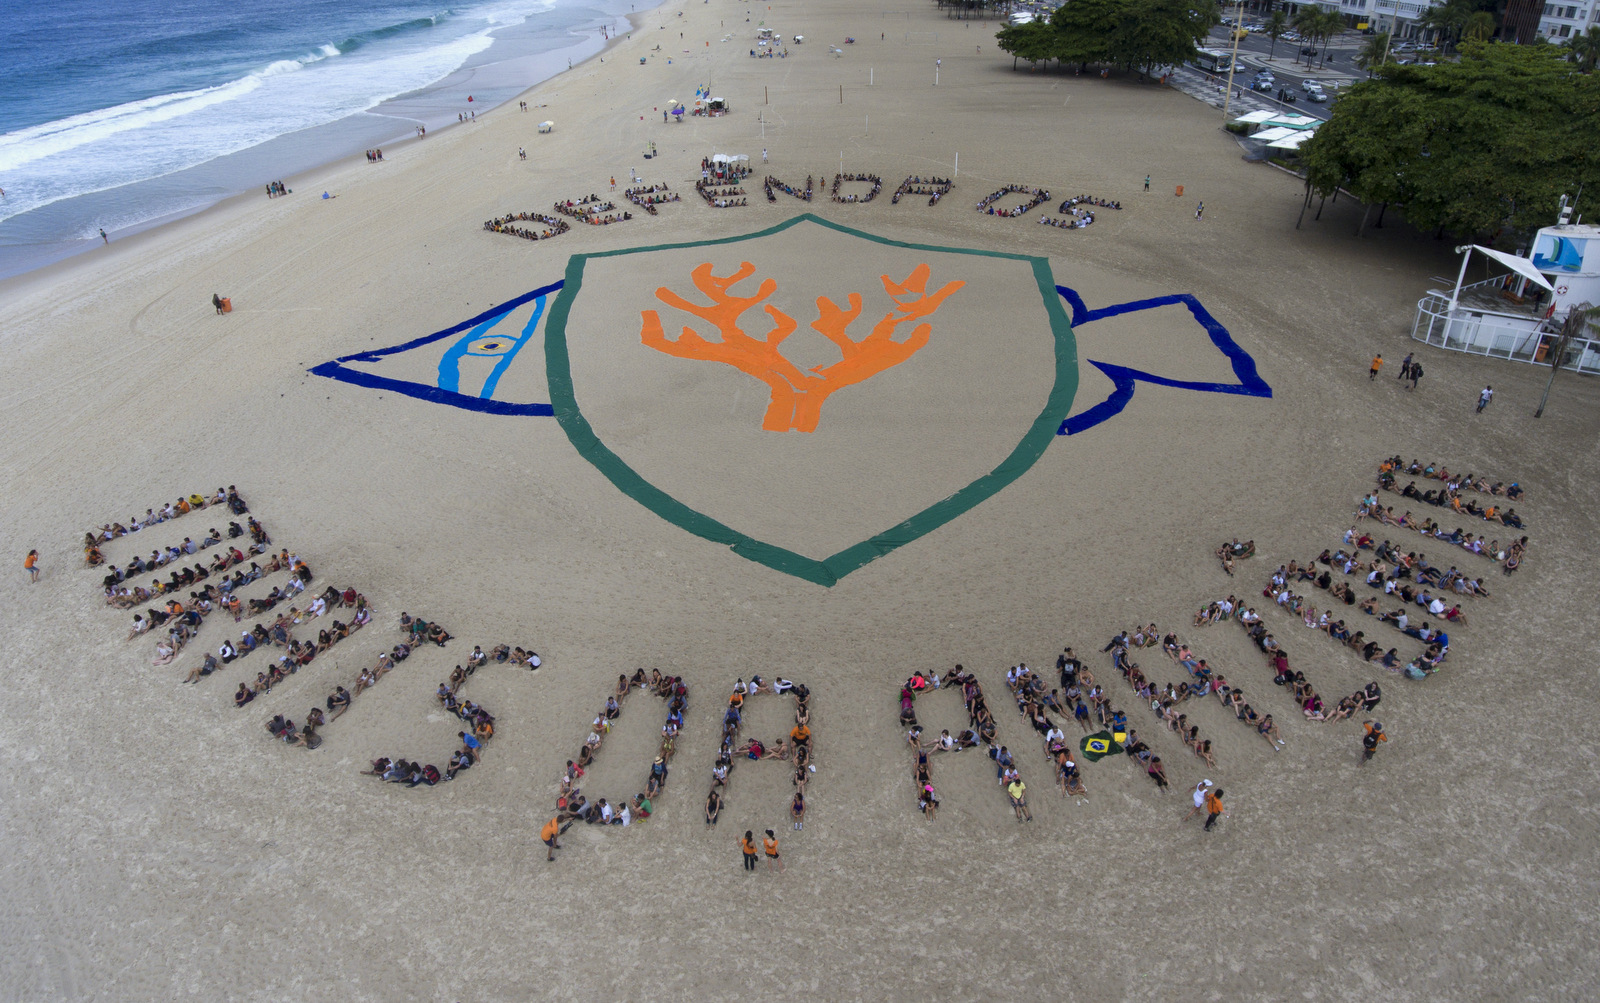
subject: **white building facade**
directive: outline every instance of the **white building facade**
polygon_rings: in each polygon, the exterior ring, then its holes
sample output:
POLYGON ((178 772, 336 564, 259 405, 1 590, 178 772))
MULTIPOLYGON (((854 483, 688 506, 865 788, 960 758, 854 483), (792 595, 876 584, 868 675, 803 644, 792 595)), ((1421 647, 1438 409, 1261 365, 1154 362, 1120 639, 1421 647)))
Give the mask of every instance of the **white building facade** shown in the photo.
POLYGON ((1595 0, 1584 0, 1579 3, 1546 3, 1540 18, 1538 34, 1558 44, 1571 37, 1586 33, 1590 25, 1600 22, 1600 3, 1595 0))

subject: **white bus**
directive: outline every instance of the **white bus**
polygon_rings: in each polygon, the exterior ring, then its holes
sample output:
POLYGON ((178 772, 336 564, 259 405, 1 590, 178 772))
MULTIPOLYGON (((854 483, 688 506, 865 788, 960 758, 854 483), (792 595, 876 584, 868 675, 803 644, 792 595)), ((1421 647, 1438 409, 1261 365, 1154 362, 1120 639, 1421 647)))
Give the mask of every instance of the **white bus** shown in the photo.
MULTIPOLYGON (((1194 66, 1208 73, 1228 73, 1230 58, 1230 53, 1216 49, 1200 48, 1193 62, 1194 66)), ((1238 63, 1234 65, 1234 72, 1244 72, 1246 68, 1243 63, 1238 63)))

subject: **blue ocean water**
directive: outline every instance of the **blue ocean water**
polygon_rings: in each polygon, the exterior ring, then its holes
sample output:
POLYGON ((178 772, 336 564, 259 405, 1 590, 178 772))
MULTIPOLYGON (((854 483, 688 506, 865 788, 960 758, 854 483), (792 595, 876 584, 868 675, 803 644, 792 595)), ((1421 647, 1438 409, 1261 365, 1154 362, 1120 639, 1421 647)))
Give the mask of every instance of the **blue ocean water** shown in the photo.
POLYGON ((12 0, 0 45, 0 276, 64 255, 105 229, 115 237, 364 148, 412 134, 419 122, 431 128, 454 122, 459 109, 485 110, 601 48, 601 29, 625 30, 626 0, 455 0, 455 6, 407 0, 154 0, 12 0))

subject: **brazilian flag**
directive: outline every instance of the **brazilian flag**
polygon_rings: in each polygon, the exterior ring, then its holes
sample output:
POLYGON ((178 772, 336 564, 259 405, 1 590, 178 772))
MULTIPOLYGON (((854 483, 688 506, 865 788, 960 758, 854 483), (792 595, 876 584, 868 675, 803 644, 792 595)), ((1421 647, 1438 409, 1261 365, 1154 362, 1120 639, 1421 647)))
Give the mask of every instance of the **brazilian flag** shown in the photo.
POLYGON ((1112 734, 1106 731, 1102 731, 1084 737, 1081 741, 1080 748, 1085 758, 1091 762, 1097 761, 1103 757, 1123 751, 1123 747, 1116 741, 1112 734))

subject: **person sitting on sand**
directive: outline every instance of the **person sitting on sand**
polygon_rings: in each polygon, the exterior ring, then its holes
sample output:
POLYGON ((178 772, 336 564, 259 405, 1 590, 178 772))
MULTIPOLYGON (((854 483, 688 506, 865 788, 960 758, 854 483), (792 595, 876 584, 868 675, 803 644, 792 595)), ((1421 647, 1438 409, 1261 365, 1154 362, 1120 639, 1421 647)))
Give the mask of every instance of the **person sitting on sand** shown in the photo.
POLYGON ((215 671, 219 666, 216 656, 208 651, 201 665, 192 670, 184 682, 193 683, 203 676, 208 675, 215 671))

